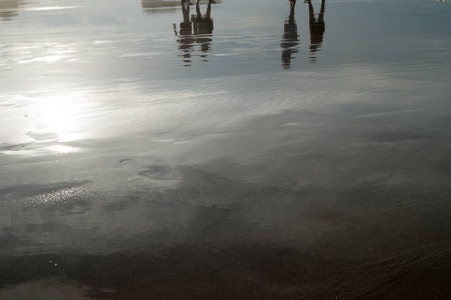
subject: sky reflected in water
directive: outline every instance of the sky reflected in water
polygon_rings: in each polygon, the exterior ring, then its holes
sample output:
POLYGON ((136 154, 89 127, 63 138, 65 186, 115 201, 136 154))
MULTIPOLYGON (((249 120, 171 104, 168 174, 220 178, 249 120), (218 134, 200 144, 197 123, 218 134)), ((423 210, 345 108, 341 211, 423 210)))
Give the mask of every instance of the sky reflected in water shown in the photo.
POLYGON ((443 299, 450 295, 447 283, 451 253, 450 156, 451 2, 430 0, 363 1, 359 0, 264 1, 174 1, 170 0, 28 1, 0 0, 0 170, 0 298, 26 298, 30 290, 39 290, 43 298, 57 297, 136 299, 151 295, 157 298, 200 297, 259 299, 266 297, 290 299, 353 299, 408 298, 413 295, 443 299))

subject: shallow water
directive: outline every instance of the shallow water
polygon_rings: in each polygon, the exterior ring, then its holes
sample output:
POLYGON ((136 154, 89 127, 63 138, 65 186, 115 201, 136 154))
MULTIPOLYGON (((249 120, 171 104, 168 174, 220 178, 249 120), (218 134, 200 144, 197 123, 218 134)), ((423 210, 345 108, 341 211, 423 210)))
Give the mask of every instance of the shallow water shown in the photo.
POLYGON ((242 1, 226 0, 183 7, 180 1, 122 0, 76 1, 36 1, 0 0, 0 176, 0 294, 1 299, 33 299, 37 293, 51 299, 81 299, 99 297, 122 299, 173 298, 325 298, 445 298, 451 295, 447 279, 451 274, 451 187, 451 104, 451 3, 447 1, 419 0, 373 1, 354 0, 298 2, 292 12, 285 1, 256 0, 242 1))

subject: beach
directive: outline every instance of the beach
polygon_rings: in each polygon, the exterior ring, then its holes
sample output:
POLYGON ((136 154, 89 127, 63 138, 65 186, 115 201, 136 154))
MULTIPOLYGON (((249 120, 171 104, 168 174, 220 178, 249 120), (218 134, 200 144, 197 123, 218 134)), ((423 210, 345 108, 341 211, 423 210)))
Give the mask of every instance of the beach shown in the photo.
POLYGON ((451 55, 451 3, 446 1, 382 0, 299 1, 292 7, 285 1, 262 0, 209 2, 100 0, 92 2, 7 0, 0 4, 0 192, 0 299, 445 299, 451 297, 451 184, 451 55))

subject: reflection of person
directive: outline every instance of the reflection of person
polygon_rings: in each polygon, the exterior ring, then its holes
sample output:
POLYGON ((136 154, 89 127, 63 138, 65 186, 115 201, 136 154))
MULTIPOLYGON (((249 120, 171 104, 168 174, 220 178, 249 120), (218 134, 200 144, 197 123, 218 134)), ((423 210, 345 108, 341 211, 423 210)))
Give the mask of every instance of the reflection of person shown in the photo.
POLYGON ((0 3, 0 18, 3 20, 7 21, 14 17, 18 16, 19 7, 22 5, 26 4, 26 1, 22 0, 1 0, 0 3))
POLYGON ((189 0, 181 0, 183 17, 183 22, 180 23, 180 29, 179 34, 177 33, 176 24, 173 25, 175 34, 180 36, 177 42, 180 44, 178 48, 184 52, 182 56, 186 66, 190 66, 191 62, 191 56, 197 43, 199 44, 203 54, 199 55, 206 61, 207 53, 210 48, 211 40, 212 42, 211 35, 213 31, 213 20, 211 17, 211 4, 216 2, 212 0, 209 0, 205 16, 201 13, 199 0, 196 3, 196 14, 190 17, 189 9, 190 4, 189 0))
MULTIPOLYGON (((190 6, 189 0, 181 0, 182 11, 183 15, 183 20, 180 24, 179 39, 177 40, 179 44, 179 49, 183 51, 183 55, 182 56, 186 66, 189 66, 191 62, 191 55, 193 44, 192 25, 190 19, 190 9, 189 4, 190 6)), ((173 27, 176 35, 177 35, 176 25, 174 23, 173 27)))
POLYGON ((299 51, 296 47, 299 43, 299 36, 297 32, 297 26, 294 17, 294 11, 296 0, 289 0, 290 10, 289 17, 284 23, 284 32, 282 42, 281 40, 282 54, 281 59, 283 68, 288 69, 291 65, 291 58, 293 53, 297 53, 299 51))
POLYGON ((313 6, 310 0, 306 0, 309 6, 309 15, 310 37, 310 50, 311 58, 313 62, 316 60, 315 53, 320 50, 323 41, 323 37, 325 30, 324 16, 325 8, 325 0, 321 0, 321 5, 320 12, 316 20, 313 6))
MULTIPOLYGON (((209 0, 207 7, 206 14, 202 16, 199 4, 199 0, 197 0, 196 5, 196 15, 191 16, 191 20, 193 24, 194 33, 196 37, 194 42, 200 43, 202 52, 208 52, 212 39, 208 37, 212 35, 213 29, 213 21, 211 18, 211 3, 215 1, 209 0)), ((200 56, 202 57, 206 57, 206 54, 200 56)))

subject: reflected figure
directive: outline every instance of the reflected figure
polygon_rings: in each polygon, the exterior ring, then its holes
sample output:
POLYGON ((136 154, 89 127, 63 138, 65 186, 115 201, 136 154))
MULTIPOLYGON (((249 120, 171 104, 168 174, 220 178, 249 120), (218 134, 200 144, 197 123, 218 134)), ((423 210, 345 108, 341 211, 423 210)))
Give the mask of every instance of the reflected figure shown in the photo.
POLYGON ((191 65, 192 56, 194 56, 196 46, 199 45, 202 54, 198 55, 206 62, 207 52, 209 51, 212 40, 211 38, 213 30, 213 20, 211 17, 211 4, 216 2, 212 0, 208 0, 207 5, 206 13, 203 15, 200 8, 200 0, 196 0, 196 14, 190 15, 190 7, 191 3, 187 0, 181 0, 183 17, 183 22, 180 23, 180 29, 177 34, 177 29, 175 24, 173 24, 175 35, 180 37, 177 41, 180 44, 179 49, 183 51, 182 57, 186 67, 191 65))
POLYGON ((205 53, 209 51, 210 46, 212 39, 210 38, 213 31, 213 21, 211 18, 211 6, 212 0, 209 0, 207 6, 206 14, 202 17, 199 4, 199 0, 197 0, 196 5, 196 15, 193 15, 191 19, 193 25, 195 37, 195 42, 201 45, 201 51, 204 52, 201 56, 203 58, 208 57, 205 53))
POLYGON ((296 22, 294 18, 294 11, 296 0, 289 0, 290 10, 289 16, 287 20, 285 20, 284 25, 284 31, 283 38, 281 42, 282 52, 281 58, 282 62, 283 69, 289 69, 291 66, 291 62, 292 54, 298 52, 297 46, 299 45, 299 36, 297 32, 297 26, 296 22))
MULTIPOLYGON (((179 44, 179 49, 183 51, 182 56, 185 66, 189 66, 191 63, 191 54, 193 51, 193 44, 194 40, 192 30, 192 25, 190 19, 190 5, 189 0, 181 0, 182 11, 183 17, 183 21, 180 23, 179 38, 177 41, 180 45, 179 44)), ((174 29, 176 36, 177 34, 176 25, 173 24, 174 29)))
POLYGON ((13 17, 19 16, 18 15, 19 7, 28 3, 27 2, 26 0, 0 0, 0 18, 5 21, 9 21, 13 17))
POLYGON ((325 30, 324 16, 325 8, 325 0, 321 0, 321 5, 320 12, 316 19, 315 16, 314 9, 311 0, 306 0, 309 6, 309 16, 310 38, 310 62, 316 62, 316 57, 315 53, 320 50, 323 41, 323 37, 325 30))

